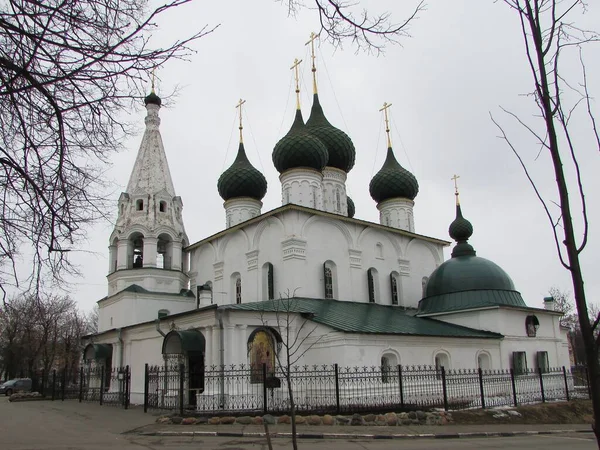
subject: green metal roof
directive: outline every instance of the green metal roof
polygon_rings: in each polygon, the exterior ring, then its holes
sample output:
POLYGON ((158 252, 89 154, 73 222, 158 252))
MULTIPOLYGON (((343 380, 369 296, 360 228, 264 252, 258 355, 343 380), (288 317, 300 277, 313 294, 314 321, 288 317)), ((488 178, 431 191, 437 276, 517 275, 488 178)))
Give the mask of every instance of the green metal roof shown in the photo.
MULTIPOLYGON (((144 288, 136 284, 132 284, 116 294, 113 294, 113 296, 119 293, 123 292, 144 293, 156 295, 166 296, 187 297, 195 297, 194 293, 190 290, 186 289, 182 289, 179 293, 159 292, 151 291, 144 288)), ((103 300, 109 297, 105 297, 103 300)))
POLYGON ((418 315, 458 311, 468 309, 479 308, 489 306, 498 306, 527 307, 519 292, 514 290, 480 290, 467 291, 446 293, 424 298, 419 302, 418 315))
POLYGON ((445 337, 470 338, 490 338, 497 339, 502 338, 501 334, 469 328, 439 321, 434 319, 417 317, 411 312, 396 306, 392 306, 325 299, 303 298, 292 298, 233 305, 225 305, 220 308, 239 311, 288 312, 306 314, 308 319, 314 322, 322 324, 343 332, 365 334, 384 334, 445 337))
POLYGON ((178 339, 180 343, 180 349, 182 352, 193 351, 198 351, 205 352, 206 342, 202 333, 196 330, 172 330, 167 334, 163 340, 162 353, 166 354, 168 349, 167 348, 170 339, 178 339))

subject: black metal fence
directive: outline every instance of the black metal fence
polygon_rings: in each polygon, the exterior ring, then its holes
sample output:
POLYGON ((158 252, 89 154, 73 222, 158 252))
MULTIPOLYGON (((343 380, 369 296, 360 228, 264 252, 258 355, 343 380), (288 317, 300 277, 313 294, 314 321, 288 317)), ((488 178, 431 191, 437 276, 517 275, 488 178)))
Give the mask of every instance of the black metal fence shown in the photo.
POLYGON ((131 375, 129 367, 107 369, 103 366, 95 366, 93 367, 82 367, 78 370, 61 370, 41 371, 31 374, 32 384, 32 391, 38 392, 50 400, 57 400, 76 399, 80 402, 96 402, 100 404, 121 406, 127 409, 130 404, 130 395, 131 375))
POLYGON ((516 373, 512 370, 448 370, 427 366, 365 367, 341 368, 337 365, 294 367, 287 376, 281 369, 269 371, 266 366, 257 369, 246 366, 211 367, 199 373, 192 372, 183 364, 171 364, 164 366, 146 366, 144 381, 144 411, 151 409, 176 410, 182 413, 186 410, 209 414, 289 413, 291 404, 289 382, 297 411, 305 413, 344 413, 411 410, 427 408, 441 408, 448 410, 510 406, 549 401, 591 398, 586 367, 555 368, 544 371, 540 369, 516 373))

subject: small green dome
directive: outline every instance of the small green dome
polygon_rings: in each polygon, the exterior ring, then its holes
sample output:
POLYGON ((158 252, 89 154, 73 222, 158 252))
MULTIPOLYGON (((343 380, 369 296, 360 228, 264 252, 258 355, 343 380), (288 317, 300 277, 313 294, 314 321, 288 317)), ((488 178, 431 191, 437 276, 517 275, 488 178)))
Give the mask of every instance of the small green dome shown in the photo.
POLYGON ((327 149, 321 141, 308 132, 304 123, 301 112, 298 108, 296 112, 294 123, 288 132, 275 146, 272 155, 273 162, 277 170, 281 173, 294 168, 311 168, 320 171, 325 167, 328 157, 327 149))
POLYGON ((338 168, 348 173, 353 167, 355 163, 355 148, 350 138, 347 134, 331 125, 325 116, 319 101, 318 94, 314 94, 313 104, 311 110, 311 114, 305 125, 311 134, 321 140, 327 149, 329 155, 326 166, 338 168))
POLYGON ((217 184, 219 194, 225 201, 239 197, 249 197, 261 201, 267 190, 267 181, 261 172, 252 166, 245 153, 244 145, 240 141, 237 157, 231 166, 220 175, 217 184))
POLYGON ((348 216, 349 218, 353 218, 355 214, 355 205, 353 201, 350 197, 347 197, 347 204, 348 216))
POLYGON ((425 314, 454 311, 489 306, 503 305, 508 306, 527 307, 520 294, 516 289, 513 282, 507 273, 495 263, 487 259, 476 256, 476 252, 467 240, 473 233, 472 224, 462 216, 460 205, 456 205, 456 217, 449 228, 450 236, 458 242, 452 252, 452 257, 434 270, 427 282, 423 299, 419 302, 418 313, 425 314))
POLYGON ((397 161, 391 148, 389 146, 386 159, 382 167, 372 179, 369 185, 370 196, 378 203, 394 198, 406 198, 412 200, 417 196, 419 189, 418 183, 414 175, 410 172, 402 167, 397 161))
POLYGON ((160 97, 153 92, 155 91, 152 91, 149 95, 145 97, 144 101, 145 105, 152 104, 159 105, 160 107, 162 102, 160 97))

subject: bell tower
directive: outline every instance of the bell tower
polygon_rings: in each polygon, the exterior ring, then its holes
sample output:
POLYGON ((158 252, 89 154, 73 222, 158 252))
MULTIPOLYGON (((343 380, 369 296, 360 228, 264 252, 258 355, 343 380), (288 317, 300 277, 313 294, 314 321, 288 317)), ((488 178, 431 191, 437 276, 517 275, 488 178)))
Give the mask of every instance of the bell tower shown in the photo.
POLYGON ((114 295, 128 288, 136 290, 135 285, 146 291, 177 294, 188 287, 187 262, 182 249, 189 243, 184 227, 182 217, 183 202, 175 192, 159 128, 160 124, 159 112, 161 105, 161 99, 154 91, 154 85, 151 92, 145 99, 147 114, 145 120, 146 127, 131 175, 125 192, 120 195, 118 202, 118 216, 115 227, 110 237, 109 250, 108 297, 114 295))

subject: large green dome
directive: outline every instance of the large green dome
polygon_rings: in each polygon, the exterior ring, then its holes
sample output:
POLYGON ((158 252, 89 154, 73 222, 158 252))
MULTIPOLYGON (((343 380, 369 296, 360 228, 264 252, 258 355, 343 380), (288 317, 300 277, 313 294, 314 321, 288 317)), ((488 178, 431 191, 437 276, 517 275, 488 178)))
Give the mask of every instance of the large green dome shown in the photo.
POLYGON ((292 128, 288 132, 275 146, 272 155, 273 162, 277 170, 281 173, 294 168, 311 168, 320 171, 326 166, 328 158, 327 148, 320 140, 307 131, 301 112, 298 108, 292 128))
POLYGON ((476 256, 476 252, 467 240, 472 234, 473 228, 470 222, 463 218, 460 205, 456 206, 456 218, 452 223, 449 230, 452 238, 456 240, 457 244, 453 250, 451 258, 439 266, 430 276, 425 289, 424 297, 419 303, 418 314, 428 314, 461 310, 481 307, 502 305, 520 307, 526 307, 525 303, 508 274, 500 267, 490 260, 476 256))
POLYGON ((382 167, 372 179, 369 185, 369 190, 372 198, 378 203, 393 198, 406 198, 412 200, 417 196, 419 189, 418 183, 414 175, 410 172, 402 167, 397 161, 391 148, 389 146, 386 159, 382 167))
POLYGON ((323 142, 328 152, 328 159, 326 166, 338 168, 348 173, 353 167, 355 163, 355 148, 350 138, 347 134, 330 124, 326 118, 319 101, 318 94, 315 93, 311 110, 311 114, 306 124, 308 131, 314 136, 323 142))
POLYGON ((237 157, 231 166, 220 175, 217 184, 219 194, 225 201, 239 197, 249 197, 261 201, 267 190, 267 182, 262 173, 252 166, 246 155, 243 143, 240 141, 237 157))

